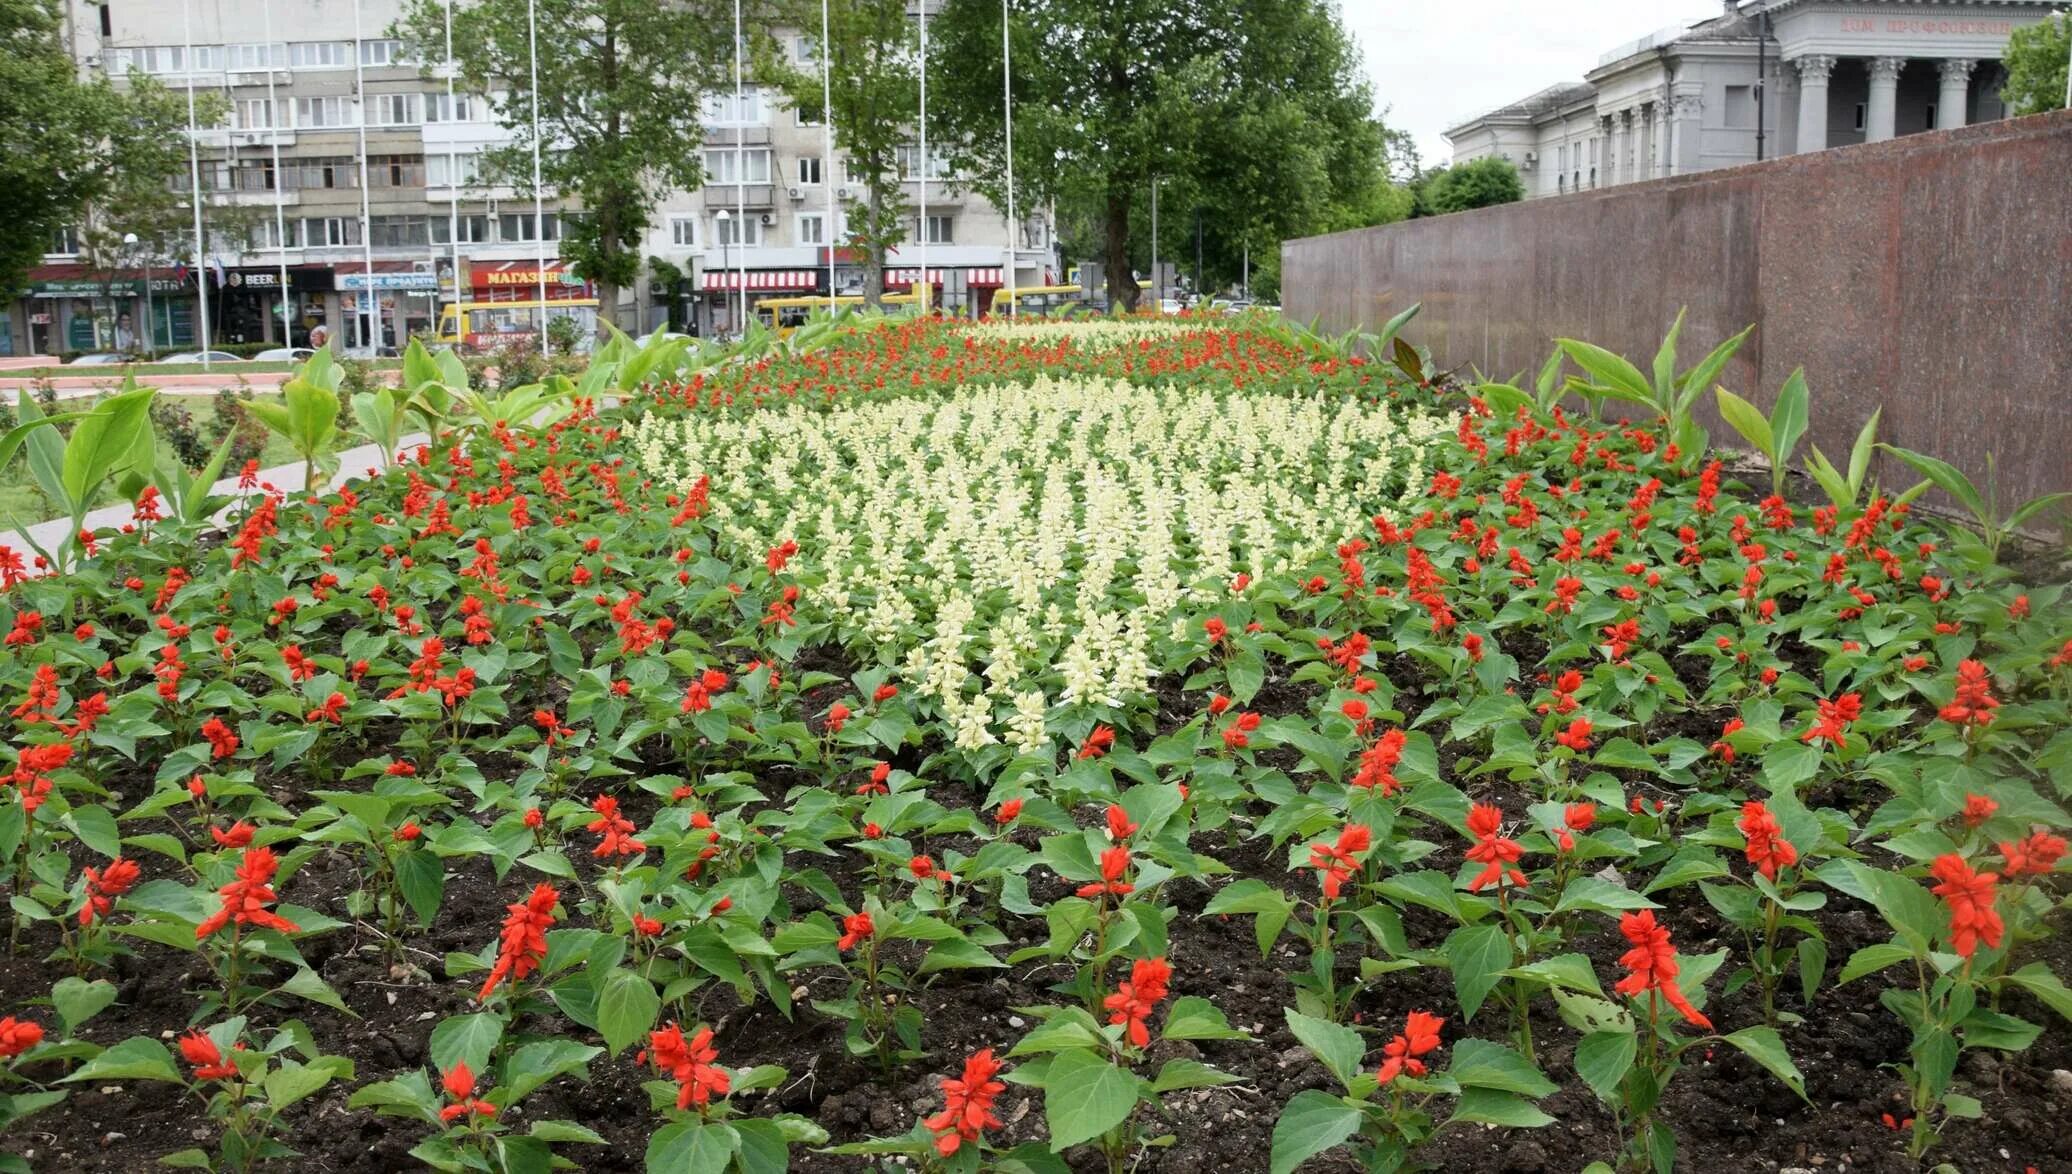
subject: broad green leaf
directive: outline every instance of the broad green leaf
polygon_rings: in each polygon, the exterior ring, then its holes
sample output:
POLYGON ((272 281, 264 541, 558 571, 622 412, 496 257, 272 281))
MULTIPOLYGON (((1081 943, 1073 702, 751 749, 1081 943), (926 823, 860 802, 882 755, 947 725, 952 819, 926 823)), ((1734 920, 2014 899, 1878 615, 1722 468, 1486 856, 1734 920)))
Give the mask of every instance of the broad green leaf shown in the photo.
POLYGON ((1557 1091, 1557 1086, 1529 1061, 1507 1046, 1476 1038, 1461 1039, 1454 1045, 1447 1073, 1460 1085, 1498 1090, 1536 1098, 1547 1096, 1557 1091))
POLYGON ((465 1062, 472 1071, 479 1073, 486 1071, 490 1056, 502 1038, 504 1027, 501 1017, 488 1013, 474 1013, 447 1018, 432 1030, 428 1047, 432 1062, 442 1073, 458 1062, 465 1062))
POLYGON ((1061 1153, 1070 1147, 1101 1136, 1127 1118, 1137 1103, 1139 1078, 1089 1049, 1057 1053, 1044 1075, 1045 1111, 1052 1151, 1061 1153))
POLYGON ((1637 1035, 1630 1031, 1597 1031, 1584 1035, 1578 1043, 1574 1058, 1574 1066, 1578 1074, 1600 1099, 1614 1105, 1621 1104, 1619 1085, 1631 1067, 1637 1052, 1637 1035))
POLYGON ((1764 1026, 1757 1026, 1742 1029, 1723 1037, 1725 1041, 1737 1047, 1785 1083, 1795 1093, 1804 1098, 1803 1076, 1789 1057, 1782 1040, 1774 1029, 1764 1026))
POLYGON ((1366 1047, 1364 1040, 1357 1029, 1301 1014, 1292 1008, 1284 1008, 1284 1017, 1292 1033, 1338 1080, 1341 1086, 1349 1087, 1361 1070, 1366 1047))
POLYGON ((1528 1101, 1511 1093, 1485 1088, 1467 1088, 1459 1098, 1449 1121, 1482 1123, 1511 1128, 1537 1128, 1553 1123, 1554 1119, 1528 1101))
POLYGON ((184 1080, 165 1045, 156 1039, 137 1037, 117 1043, 86 1062, 63 1078, 62 1082, 109 1081, 143 1079, 178 1083, 184 1080))
POLYGON ((1715 392, 1721 417, 1743 437, 1755 451, 1769 457, 1776 452, 1776 442, 1769 422, 1754 404, 1720 386, 1715 392))
POLYGON ((1557 338, 1556 343, 1568 358, 1589 374, 1596 384, 1620 398, 1648 406, 1657 406, 1652 390, 1646 378, 1628 360, 1605 349, 1580 340, 1557 338))
POLYGON ((1448 938, 1444 947, 1451 970, 1464 1021, 1471 1020, 1490 992, 1501 980, 1502 972, 1510 967, 1513 960, 1510 943, 1501 927, 1490 924, 1458 928, 1448 938))
POLYGON ((1312 1157, 1343 1143, 1359 1131, 1362 1119, 1361 1111, 1344 1100, 1316 1090, 1306 1090, 1296 1094, 1283 1108, 1273 1128, 1269 1174, 1290 1174, 1312 1157))
POLYGON ((1789 468, 1792 452, 1808 427, 1810 395, 1803 367, 1794 370, 1782 387, 1772 412, 1770 425, 1775 439, 1771 453, 1777 471, 1773 476, 1781 481, 1782 471, 1789 468))
POLYGON ((610 1053, 616 1055, 628 1045, 648 1034, 655 1027, 661 1008, 661 1000, 650 980, 632 970, 614 969, 607 974, 598 989, 598 1027, 610 1053))

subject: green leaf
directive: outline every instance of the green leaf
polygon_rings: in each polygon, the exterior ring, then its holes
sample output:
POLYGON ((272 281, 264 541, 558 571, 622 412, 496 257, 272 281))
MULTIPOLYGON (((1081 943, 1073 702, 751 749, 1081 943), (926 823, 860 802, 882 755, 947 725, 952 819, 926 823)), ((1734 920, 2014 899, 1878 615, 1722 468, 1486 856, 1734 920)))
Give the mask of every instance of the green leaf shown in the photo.
POLYGON ((104 980, 88 981, 75 976, 67 976, 53 985, 51 992, 52 1003, 63 1025, 65 1036, 76 1034, 77 1028, 111 1004, 119 993, 114 983, 104 980))
POLYGON ((1470 1020, 1513 961, 1510 944, 1502 928, 1493 924, 1459 928, 1449 935, 1445 947, 1464 1021, 1470 1020))
POLYGON ((1677 316, 1655 355, 1652 366, 1654 381, 1653 389, 1655 403, 1666 408, 1672 403, 1674 390, 1676 384, 1675 369, 1677 342, 1686 318, 1687 307, 1679 309, 1677 316))
POLYGON ((1784 470, 1789 468, 1792 452, 1808 427, 1810 395, 1803 367, 1794 370, 1782 387, 1772 412, 1770 425, 1775 438, 1775 446, 1771 451, 1774 465, 1773 484, 1781 486, 1784 470))
POLYGON ((1537 1128, 1553 1123, 1554 1119, 1528 1101, 1510 1093, 1486 1088, 1464 1089, 1448 1122, 1476 1122, 1512 1128, 1537 1128))
POLYGON ((2008 976, 2008 980, 2034 995, 2062 1017, 2072 1021, 2072 993, 2043 962, 2031 962, 2008 976))
POLYGON ((1057 1053, 1044 1075, 1045 1110, 1052 1151, 1061 1153, 1070 1147, 1105 1134, 1127 1118, 1137 1103, 1139 1079, 1091 1050, 1076 1050, 1057 1053))
POLYGON ((1804 1099, 1803 1076, 1791 1060, 1782 1040, 1774 1029, 1764 1026, 1756 1026, 1743 1029, 1723 1037, 1725 1041, 1738 1048, 1785 1083, 1795 1093, 1804 1099))
POLYGON ((645 1155, 645 1168, 649 1174, 719 1174, 726 1170, 736 1148, 736 1136, 732 1128, 722 1123, 684 1121, 665 1126, 651 1135, 645 1155))
POLYGON ((1620 398, 1645 405, 1657 406, 1651 387, 1640 371, 1624 358, 1593 344, 1579 340, 1558 338, 1554 341, 1567 357, 1589 374, 1596 384, 1620 398))
POLYGON ((1291 1032, 1338 1080, 1341 1085, 1349 1088, 1361 1069, 1366 1047, 1363 1037, 1353 1028, 1304 1015, 1291 1008, 1285 1008, 1284 1015, 1291 1032))
POLYGON ((1235 1082, 1240 1078, 1217 1070, 1195 1060, 1178 1059, 1165 1062, 1153 1083, 1152 1091, 1157 1094, 1186 1089, 1218 1086, 1235 1082))
POLYGON ((504 1024, 500 1016, 488 1013, 477 1013, 451 1017, 438 1024, 431 1033, 428 1048, 433 1063, 442 1073, 458 1062, 465 1062, 472 1071, 479 1073, 486 1071, 490 1057, 503 1035, 504 1024))
POLYGON ((639 974, 625 969, 613 969, 605 977, 598 994, 598 1026, 610 1054, 616 1055, 628 1045, 651 1032, 659 1018, 662 1003, 651 981, 639 974))
POLYGON ((1721 343, 1679 380, 1686 401, 1707 387, 1713 386, 1726 365, 1755 329, 1753 325, 1721 343))
POLYGON ((148 410, 156 389, 140 389, 113 396, 75 424, 73 432, 65 446, 61 478, 69 512, 80 513, 101 483, 127 466, 136 448, 139 434, 150 429, 148 410))
POLYGON ((1487 1040, 1468 1038, 1456 1042, 1447 1072, 1463 1087, 1487 1088, 1538 1098, 1553 1094, 1558 1088, 1538 1068, 1510 1048, 1487 1040))
POLYGON ((1936 458, 1901 447, 1881 443, 1876 446, 1896 456, 1919 472, 1931 482, 1961 504, 1982 522, 1990 522, 1989 513, 1979 492, 1970 480, 1953 466, 1936 458))
POLYGON ((352 1062, 342 1057, 325 1056, 306 1064, 283 1056, 265 1078, 263 1086, 269 1107, 274 1109, 284 1108, 310 1096, 340 1077, 351 1078, 353 1067, 352 1062))
POLYGON ((1634 1061, 1637 1053, 1637 1035, 1630 1031, 1597 1031, 1584 1035, 1578 1043, 1574 1058, 1574 1066, 1578 1074, 1599 1098, 1610 1104, 1617 1105, 1621 1103, 1619 1087, 1634 1061))
POLYGON ((1185 996, 1175 1000, 1168 1012, 1165 1024, 1160 1034, 1166 1039, 1248 1039, 1246 1032, 1231 1028, 1223 1012, 1206 999, 1196 996, 1185 996))
POLYGON ((1257 651, 1248 647, 1243 649, 1231 658, 1227 667, 1228 684, 1233 697, 1240 705, 1250 702, 1263 685, 1265 676, 1264 664, 1257 651))
POLYGON ((155 1038, 139 1037, 123 1041, 105 1050, 62 1078, 62 1082, 103 1081, 142 1079, 180 1083, 182 1079, 167 1048, 155 1038))
POLYGON ((1755 451, 1768 458, 1776 452, 1776 444, 1770 423, 1754 404, 1720 386, 1715 392, 1721 417, 1743 437, 1755 451))
POLYGON ((1256 916, 1255 931, 1262 957, 1269 953, 1293 911, 1293 902, 1282 892, 1256 878, 1248 878, 1229 885, 1217 891, 1204 910, 1205 915, 1248 913, 1256 916))
POLYGON ((1343 1143, 1359 1131, 1362 1119, 1361 1111, 1340 1098, 1315 1090, 1306 1090, 1296 1094, 1281 1111, 1272 1133, 1270 1174, 1289 1174, 1310 1158, 1343 1143))

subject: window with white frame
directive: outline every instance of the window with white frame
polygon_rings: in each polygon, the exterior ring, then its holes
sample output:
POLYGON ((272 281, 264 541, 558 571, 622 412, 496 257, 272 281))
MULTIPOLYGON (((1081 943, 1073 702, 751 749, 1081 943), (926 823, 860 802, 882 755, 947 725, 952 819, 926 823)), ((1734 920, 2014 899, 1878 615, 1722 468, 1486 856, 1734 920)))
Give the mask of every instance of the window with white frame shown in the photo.
POLYGON ((318 129, 357 126, 357 110, 352 98, 345 96, 307 97, 295 99, 295 122, 299 129, 318 129))
POLYGON ((795 243, 802 245, 825 245, 829 243, 826 227, 826 217, 824 213, 802 213, 797 215, 795 227, 795 243))
POLYGON ((823 125, 823 121, 819 107, 815 106, 793 106, 793 110, 795 126, 805 128, 816 128, 823 125))
POLYGON ((454 154, 432 153, 425 156, 426 179, 427 185, 433 187, 466 187, 479 185, 481 156, 477 154, 454 154))
MULTIPOLYGON (((896 159, 901 180, 914 180, 920 178, 920 147, 916 144, 909 144, 897 148, 896 159)), ((952 174, 947 158, 938 151, 932 149, 929 153, 929 165, 927 177, 931 180, 946 179, 952 174)))
POLYGON ((815 156, 802 156, 796 160, 796 182, 802 186, 819 186, 822 181, 822 158, 815 156))
POLYGON ((360 64, 368 66, 383 66, 402 63, 401 41, 392 39, 371 39, 360 41, 360 64))
POLYGON ((386 93, 371 95, 372 115, 370 126, 416 126, 422 123, 422 95, 417 93, 386 93))
MULTIPOLYGON (((457 218, 460 240, 464 243, 482 243, 490 240, 490 224, 488 216, 481 214, 462 214, 457 218)), ((451 214, 430 216, 430 242, 436 245, 451 245, 455 219, 451 214)))
POLYGON ((933 244, 952 244, 952 216, 931 215, 924 218, 917 218, 914 227, 915 240, 933 244))
POLYGON ((238 129, 249 130, 273 128, 285 122, 286 108, 285 100, 277 105, 274 99, 249 99, 241 98, 236 101, 233 108, 234 126, 238 129))
POLYGON ((726 217, 714 216, 712 237, 715 246, 759 246, 762 242, 762 226, 758 217, 754 215, 742 216, 731 212, 726 217))
POLYGON ((291 42, 288 46, 289 67, 295 69, 313 69, 350 68, 353 64, 352 41, 333 41, 291 42))
POLYGON ((684 248, 694 248, 698 246, 697 233, 697 217, 693 215, 675 215, 668 218, 672 244, 684 248))
POLYGON ((505 242, 529 242, 537 240, 554 241, 560 239, 560 221, 557 213, 545 213, 536 232, 534 215, 530 212, 518 213, 505 213, 499 216, 499 240, 505 242))
POLYGON ((424 95, 423 106, 423 119, 426 124, 445 123, 462 123, 482 121, 486 114, 486 105, 482 96, 459 92, 449 95, 441 91, 424 95))
POLYGON ((744 89, 738 96, 731 92, 722 92, 707 97, 703 113, 705 125, 711 127, 757 126, 766 124, 766 113, 761 90, 752 87, 744 89))
POLYGON ((357 218, 339 217, 309 218, 302 221, 302 243, 310 247, 342 247, 360 244, 360 222, 357 218))
POLYGON ((800 64, 818 63, 817 53, 818 47, 817 38, 807 35, 797 35, 791 38, 794 61, 800 64))
POLYGON ((867 186, 873 178, 867 168, 858 160, 852 157, 845 157, 841 164, 843 184, 856 187, 867 186))
POLYGON ((748 148, 739 150, 706 150, 705 159, 708 184, 769 183, 771 175, 771 151, 767 148, 748 148))
POLYGON ((291 235, 293 231, 295 222, 280 222, 270 217, 254 221, 251 225, 251 243, 255 250, 275 250, 283 248, 281 232, 284 223, 291 235))
POLYGON ((226 58, 225 67, 232 71, 251 71, 286 67, 288 58, 286 44, 278 42, 228 44, 224 48, 226 58))
POLYGON ((46 255, 61 256, 73 256, 79 253, 78 236, 76 230, 68 225, 57 229, 53 232, 46 251, 46 255))

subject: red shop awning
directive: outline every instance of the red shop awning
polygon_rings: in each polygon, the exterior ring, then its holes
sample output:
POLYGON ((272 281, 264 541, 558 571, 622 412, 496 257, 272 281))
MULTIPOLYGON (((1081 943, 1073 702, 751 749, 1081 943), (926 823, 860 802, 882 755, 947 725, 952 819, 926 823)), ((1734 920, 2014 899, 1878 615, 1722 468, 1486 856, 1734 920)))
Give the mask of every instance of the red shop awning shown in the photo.
MULTIPOLYGON (((750 291, 810 291, 816 288, 819 272, 814 270, 751 270, 746 272, 746 289, 750 291)), ((703 289, 709 291, 737 291, 743 288, 743 273, 738 270, 706 271, 703 289)))
MULTIPOLYGON (((921 272, 918 267, 888 269, 885 273, 884 284, 888 287, 913 285, 921 272)), ((940 269, 929 269, 930 285, 943 285, 946 280, 946 272, 940 269)))
POLYGON ((966 284, 974 286, 999 286, 1004 284, 1003 271, 1000 267, 993 268, 975 268, 968 271, 966 284))

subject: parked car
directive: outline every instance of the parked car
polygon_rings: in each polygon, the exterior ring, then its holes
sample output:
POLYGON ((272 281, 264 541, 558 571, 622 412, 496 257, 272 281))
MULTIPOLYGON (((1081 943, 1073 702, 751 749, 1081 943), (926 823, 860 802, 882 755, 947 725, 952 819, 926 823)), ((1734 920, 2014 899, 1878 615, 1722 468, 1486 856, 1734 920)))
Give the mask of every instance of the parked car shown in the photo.
POLYGON ((126 363, 132 361, 131 356, 121 353, 105 352, 84 354, 78 356, 69 361, 66 365, 109 365, 126 363))
POLYGON ((253 356, 253 362, 302 362, 312 357, 314 353, 313 349, 306 347, 281 347, 261 351, 253 356))
POLYGON ((205 361, 211 363, 240 363, 245 361, 241 358, 228 352, 211 350, 206 352, 185 352, 167 356, 157 361, 167 364, 199 364, 205 361))
POLYGON ((1159 313, 1166 315, 1178 315, 1184 310, 1184 304, 1180 299, 1168 297, 1160 300, 1159 313))

